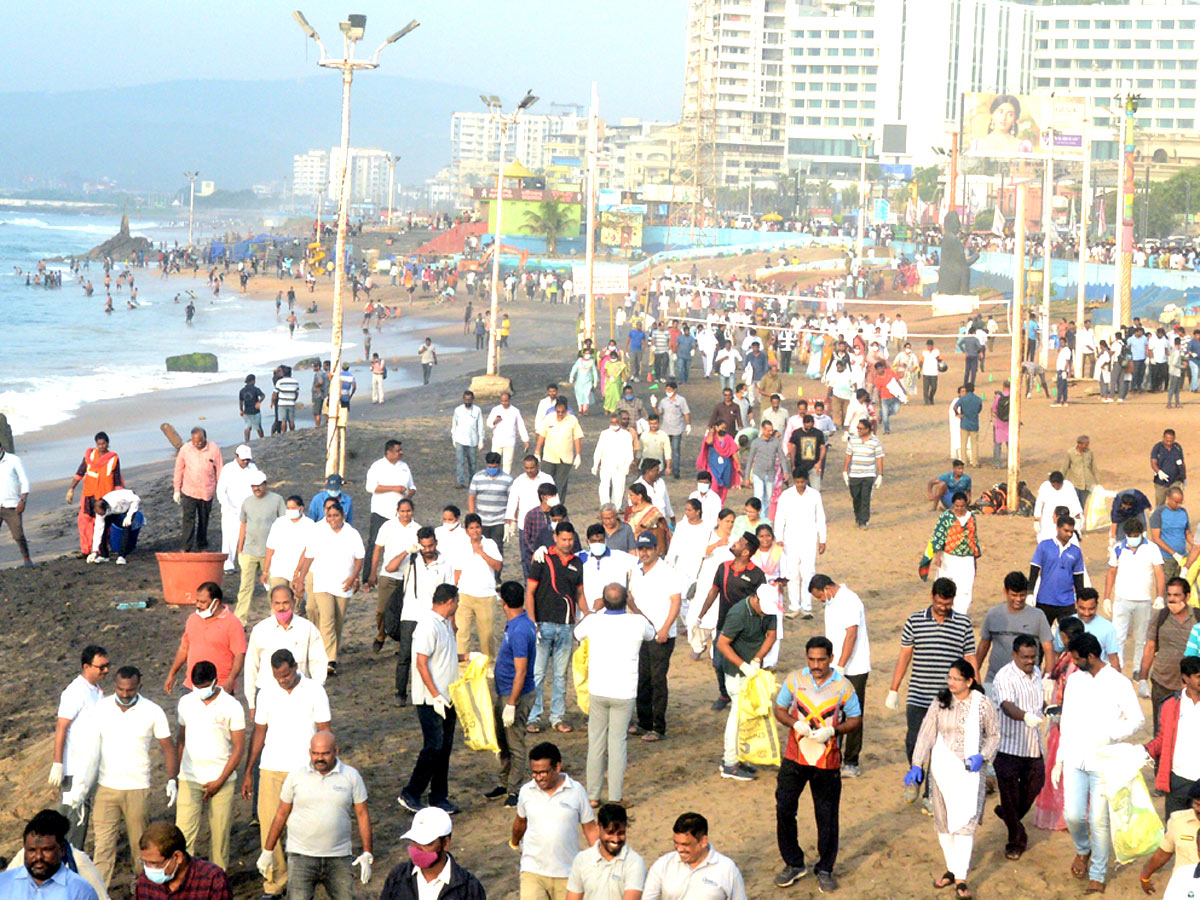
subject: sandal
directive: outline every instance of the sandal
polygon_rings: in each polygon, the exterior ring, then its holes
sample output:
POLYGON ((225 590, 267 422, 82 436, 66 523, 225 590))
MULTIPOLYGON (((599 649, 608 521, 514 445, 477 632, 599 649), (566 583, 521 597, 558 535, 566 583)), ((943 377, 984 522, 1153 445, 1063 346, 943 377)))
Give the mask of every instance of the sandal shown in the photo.
POLYGON ((537 734, 541 733, 543 729, 540 723, 533 722, 526 725, 526 733, 533 734, 537 734))
POLYGON ((573 730, 572 726, 562 722, 552 725, 552 728, 559 733, 571 733, 573 730))
POLYGON ((1090 858, 1090 854, 1085 855, 1081 854, 1076 854, 1070 868, 1071 874, 1078 879, 1082 879, 1087 877, 1090 858))
POLYGON ((955 886, 955 896, 961 900, 972 900, 973 895, 971 893, 966 882, 964 881, 959 881, 955 886))
POLYGON ((936 889, 943 889, 952 886, 955 882, 955 878, 952 872, 947 871, 932 883, 936 889))

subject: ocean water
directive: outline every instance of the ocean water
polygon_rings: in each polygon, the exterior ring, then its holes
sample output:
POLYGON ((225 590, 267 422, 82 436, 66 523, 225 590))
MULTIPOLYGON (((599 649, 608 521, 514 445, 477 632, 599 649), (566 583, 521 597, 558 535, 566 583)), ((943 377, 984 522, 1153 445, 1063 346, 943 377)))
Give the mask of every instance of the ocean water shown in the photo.
MULTIPOLYGON (((96 260, 83 275, 92 281, 95 291, 89 299, 65 264, 46 264, 63 272, 63 287, 52 289, 25 285, 25 273, 33 273, 40 258, 80 256, 118 231, 120 217, 0 211, 0 329, 3 351, 0 355, 0 406, 18 436, 67 420, 89 402, 234 380, 256 373, 260 386, 269 385, 273 364, 328 353, 328 330, 298 331, 290 339, 284 316, 277 318, 273 303, 244 299, 237 294, 238 280, 232 270, 216 299, 203 279, 176 276, 161 280, 157 268, 134 269, 139 308, 128 310, 129 288, 113 289, 113 312, 105 314, 104 265, 96 260), (188 352, 210 352, 218 355, 219 373, 166 373, 165 357, 188 352), (192 326, 185 324, 186 291, 194 292, 196 313, 192 326)), ((150 221, 131 221, 131 231, 156 241, 178 239, 180 233, 150 221)), ((300 321, 303 296, 298 291, 297 314, 300 321)), ((349 333, 355 333, 348 315, 349 333)))

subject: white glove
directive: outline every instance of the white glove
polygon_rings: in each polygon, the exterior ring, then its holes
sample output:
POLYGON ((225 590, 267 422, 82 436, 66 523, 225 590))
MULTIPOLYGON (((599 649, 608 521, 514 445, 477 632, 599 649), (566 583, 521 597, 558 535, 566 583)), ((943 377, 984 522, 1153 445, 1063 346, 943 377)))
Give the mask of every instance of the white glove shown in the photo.
POLYGON ((881 474, 876 476, 874 483, 874 488, 879 488, 882 484, 883 477, 881 474))
POLYGON ((367 884, 371 877, 374 858, 372 853, 364 851, 361 855, 352 862, 352 866, 360 866, 360 880, 363 885, 367 884))
POLYGON ((532 555, 531 560, 541 563, 545 561, 547 548, 543 546, 536 549, 532 555))
POLYGON ((1052 786, 1057 790, 1060 786, 1061 782, 1063 767, 1063 761, 1057 761, 1052 770, 1051 777, 1052 786))
POLYGON ((1161 470, 1156 473, 1155 478, 1165 483, 1169 483, 1168 476, 1161 470))
POLYGON ((572 463, 572 468, 577 470, 581 464, 581 458, 578 456, 576 456, 572 463))
POLYGON ((257 859, 256 867, 264 879, 270 879, 270 874, 273 867, 273 852, 265 849, 263 849, 257 859))
POLYGON ((517 531, 516 521, 510 520, 505 522, 504 531, 505 539, 511 541, 516 537, 517 531))
POLYGON ((131 526, 133 519, 133 512, 131 509, 126 515, 122 521, 123 527, 128 528, 131 526))
POLYGON ((692 427, 690 423, 685 424, 685 435, 690 435, 692 432, 692 427))
POLYGON ((885 707, 890 710, 895 711, 899 709, 899 696, 898 691, 893 690, 889 690, 885 702, 885 707))
POLYGON ((447 700, 439 695, 433 698, 431 702, 435 712, 442 718, 445 719, 446 715, 446 711, 451 705, 447 700))
POLYGON ((813 731, 811 735, 811 739, 820 743, 825 744, 834 737, 836 733, 834 727, 829 725, 825 725, 813 731))
POLYGON ((167 808, 173 807, 177 801, 178 791, 176 778, 172 778, 167 781, 165 789, 167 800, 167 808))
POLYGON ((65 500, 68 504, 69 503, 73 502, 73 488, 70 488, 66 491, 65 500))
POLYGON ((1045 703, 1050 704, 1056 685, 1055 679, 1051 677, 1047 677, 1042 680, 1043 695, 1045 703))
POLYGON ((1141 762, 1141 767, 1145 768, 1146 767, 1153 766, 1155 761, 1150 755, 1143 747, 1142 750, 1144 756, 1141 762))
POLYGON ((1113 604, 1111 598, 1107 597, 1104 597, 1101 603, 1100 610, 1101 615, 1106 618, 1111 619, 1113 611, 1113 604))
POLYGON ((1181 553, 1173 553, 1172 555, 1177 564, 1182 567, 1186 564, 1186 557, 1181 553))
POLYGON ((510 704, 506 704, 503 709, 501 719, 505 728, 510 728, 514 726, 516 710, 515 705, 510 704))
POLYGON ((849 477, 848 471, 843 471, 842 476, 843 474, 843 480, 846 486, 848 486, 850 478, 849 477))
POLYGON ((810 737, 812 730, 810 725, 806 719, 800 718, 793 724, 792 728, 798 739, 810 737))
POLYGON ((594 476, 598 476, 598 466, 593 466, 591 470, 591 474, 594 476))
POLYGON ((1027 726, 1036 730, 1041 725, 1044 720, 1043 717, 1037 715, 1031 712, 1027 712, 1024 717, 1024 721, 1027 726))
POLYGON ((50 786, 57 788, 61 787, 63 776, 63 764, 59 761, 52 764, 47 781, 50 786))
POLYGON ((761 665, 757 660, 752 660, 750 661, 744 661, 739 667, 739 669, 746 678, 752 678, 760 671, 761 665))
POLYGON ((1151 698, 1151 689, 1148 680, 1143 679, 1138 681, 1137 686, 1139 696, 1145 699, 1151 698))
POLYGON ((175 504, 177 505, 181 504, 181 492, 176 490, 173 494, 173 499, 175 504))
POLYGON ((1153 602, 1152 607, 1153 610, 1157 611, 1161 610, 1165 608, 1165 602, 1163 596, 1157 596, 1153 602))

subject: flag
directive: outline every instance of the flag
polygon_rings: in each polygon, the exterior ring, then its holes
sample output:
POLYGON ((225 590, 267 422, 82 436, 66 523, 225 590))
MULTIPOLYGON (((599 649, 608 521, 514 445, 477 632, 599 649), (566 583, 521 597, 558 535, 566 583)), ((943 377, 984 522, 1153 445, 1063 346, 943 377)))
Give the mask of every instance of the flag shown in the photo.
POLYGON ((1097 233, 1099 236, 1103 236, 1106 230, 1105 209, 1106 204, 1102 195, 1100 198, 1097 220, 1097 233))
POLYGON ((998 204, 994 210, 992 226, 992 233, 1000 237, 1004 237, 1005 233, 1005 218, 998 204))

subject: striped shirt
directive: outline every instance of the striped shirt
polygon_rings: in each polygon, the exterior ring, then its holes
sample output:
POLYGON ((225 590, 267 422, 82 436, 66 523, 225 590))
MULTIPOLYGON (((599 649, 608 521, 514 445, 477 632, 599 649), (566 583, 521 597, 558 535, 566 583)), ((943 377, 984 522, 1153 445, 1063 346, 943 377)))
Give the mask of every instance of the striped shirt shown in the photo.
POLYGON ((277 393, 277 407, 295 407, 300 391, 300 386, 298 381, 290 375, 275 382, 275 390, 277 393))
POLYGON ((881 442, 873 435, 864 440, 855 435, 849 438, 846 449, 846 454, 850 459, 849 478, 875 478, 877 473, 875 460, 885 457, 881 442))
MULTIPOLYGON (((790 673, 780 688, 775 702, 794 717, 804 719, 813 730, 826 726, 836 726, 850 718, 862 716, 861 703, 848 679, 841 673, 834 670, 823 684, 818 685, 807 667, 790 673)), ((799 765, 837 771, 841 764, 840 744, 836 739, 826 743, 824 753, 812 763, 803 755, 795 730, 788 729, 785 757, 799 765)))
POLYGON ((1012 661, 998 670, 993 683, 1000 737, 998 752, 1020 757, 1039 758, 1043 755, 1039 730, 1008 716, 1001 707, 1004 701, 1011 702, 1024 712, 1031 712, 1040 717, 1043 713, 1044 701, 1041 670, 1035 666, 1032 675, 1026 676, 1012 661))
POLYGON ((510 489, 513 483, 513 478, 502 471, 495 476, 489 476, 485 470, 479 470, 472 476, 469 487, 469 494, 475 497, 475 511, 480 516, 483 527, 504 525, 510 489))
POLYGON ((933 615, 930 607, 908 616, 902 629, 901 646, 913 648, 912 664, 906 705, 926 707, 931 705, 938 691, 945 687, 947 674, 954 659, 974 653, 976 648, 972 623, 968 616, 952 611, 940 625, 933 615))

